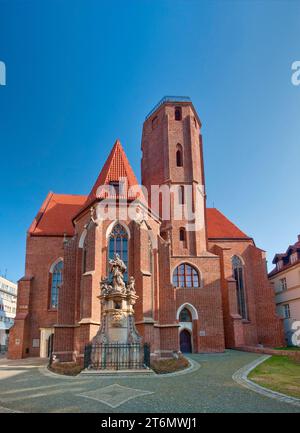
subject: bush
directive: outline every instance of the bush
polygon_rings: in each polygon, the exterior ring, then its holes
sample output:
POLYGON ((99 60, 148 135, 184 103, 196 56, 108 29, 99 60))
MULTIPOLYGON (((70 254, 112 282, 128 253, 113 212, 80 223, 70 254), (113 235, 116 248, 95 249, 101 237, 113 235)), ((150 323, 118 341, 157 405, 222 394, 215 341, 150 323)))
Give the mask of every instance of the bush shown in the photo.
POLYGON ((79 374, 82 370, 82 367, 78 364, 74 362, 62 362, 64 363, 58 362, 54 362, 56 363, 51 363, 53 364, 48 366, 49 370, 55 373, 65 375, 71 376, 75 376, 79 374))
POLYGON ((182 356, 177 359, 172 358, 168 359, 164 359, 154 360, 151 363, 151 368, 158 374, 163 374, 170 373, 185 369, 185 368, 189 367, 189 363, 187 359, 182 356))

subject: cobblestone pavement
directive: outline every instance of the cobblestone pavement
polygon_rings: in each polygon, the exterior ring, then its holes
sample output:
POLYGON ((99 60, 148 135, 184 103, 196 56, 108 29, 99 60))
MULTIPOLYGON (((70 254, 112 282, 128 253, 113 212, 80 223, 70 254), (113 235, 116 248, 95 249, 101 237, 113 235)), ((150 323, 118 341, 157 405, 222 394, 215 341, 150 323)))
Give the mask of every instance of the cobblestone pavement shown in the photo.
POLYGON ((200 364, 200 368, 191 370, 185 374, 174 376, 126 377, 128 378, 91 376, 64 377, 45 373, 45 361, 37 359, 32 359, 17 361, 0 360, 0 412, 12 411, 33 412, 101 412, 111 413, 118 412, 259 412, 300 412, 300 408, 258 394, 249 389, 243 387, 232 380, 232 376, 235 371, 258 358, 257 354, 227 350, 224 354, 197 354, 191 355, 192 360, 200 364))

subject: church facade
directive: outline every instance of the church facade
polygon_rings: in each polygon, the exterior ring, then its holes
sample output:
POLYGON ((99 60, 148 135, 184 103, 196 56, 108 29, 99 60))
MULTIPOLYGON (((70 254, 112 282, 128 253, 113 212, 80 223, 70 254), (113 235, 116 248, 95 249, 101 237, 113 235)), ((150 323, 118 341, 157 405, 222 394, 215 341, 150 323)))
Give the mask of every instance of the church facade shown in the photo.
POLYGON ((189 98, 165 97, 147 116, 143 126, 142 141, 141 186, 137 180, 120 142, 116 141, 90 193, 86 196, 49 193, 27 233, 25 276, 19 281, 17 312, 9 343, 9 358, 33 356, 48 357, 52 352, 61 361, 82 361, 85 347, 97 333, 101 322, 100 285, 102 280, 109 277, 109 261, 117 252, 126 266, 125 279, 134 277, 137 300, 135 307, 135 321, 137 330, 144 342, 150 343, 152 356, 163 357, 171 356, 175 352, 221 352, 228 348, 261 344, 273 347, 283 345, 282 321, 276 316, 273 290, 268 282, 265 253, 255 245, 253 238, 243 232, 217 209, 206 207, 206 201, 201 122, 189 98), (188 201, 194 213, 192 217, 182 211, 188 201), (154 186, 159 188, 158 195, 150 194, 154 186))

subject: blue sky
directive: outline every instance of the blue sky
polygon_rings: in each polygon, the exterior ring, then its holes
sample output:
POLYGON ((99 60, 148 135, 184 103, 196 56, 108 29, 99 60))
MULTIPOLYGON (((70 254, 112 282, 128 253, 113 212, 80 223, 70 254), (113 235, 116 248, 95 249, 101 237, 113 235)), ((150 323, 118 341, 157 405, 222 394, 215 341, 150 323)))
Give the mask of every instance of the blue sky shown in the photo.
POLYGON ((24 274, 24 263, 26 231, 48 192, 85 194, 89 192, 116 138, 120 138, 136 174, 140 176, 140 148, 142 125, 145 116, 163 95, 190 95, 202 121, 208 206, 213 204, 256 240, 258 246, 267 250, 269 259, 295 241, 299 232, 300 88, 291 85, 291 63, 300 59, 299 29, 300 3, 296 1, 231 1, 151 0, 102 2, 98 1, 42 1, 0 0, 0 60, 5 62, 7 70, 7 86, 0 86, 0 133, 1 155, 0 186, 0 224, 1 230, 0 273, 7 271, 7 277, 16 280, 24 274))

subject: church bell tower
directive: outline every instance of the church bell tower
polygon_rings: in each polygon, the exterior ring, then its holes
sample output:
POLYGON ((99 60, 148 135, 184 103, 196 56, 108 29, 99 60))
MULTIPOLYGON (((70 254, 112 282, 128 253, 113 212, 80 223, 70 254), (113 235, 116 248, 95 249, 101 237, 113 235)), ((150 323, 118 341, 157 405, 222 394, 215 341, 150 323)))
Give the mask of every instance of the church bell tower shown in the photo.
POLYGON ((207 250, 207 242, 205 218, 206 211, 205 184, 201 130, 201 122, 189 97, 164 97, 147 116, 143 125, 142 144, 142 184, 148 189, 149 204, 152 210, 156 209, 162 219, 161 232, 162 237, 170 240, 172 256, 197 256, 207 250), (163 212, 163 202, 164 192, 160 193, 159 205, 151 192, 154 185, 158 185, 163 190, 166 186, 171 189, 170 200, 170 217, 166 218, 163 212), (192 212, 197 218, 197 225, 194 224, 184 207, 192 212), (176 202, 182 215, 179 220, 175 210, 176 202))

